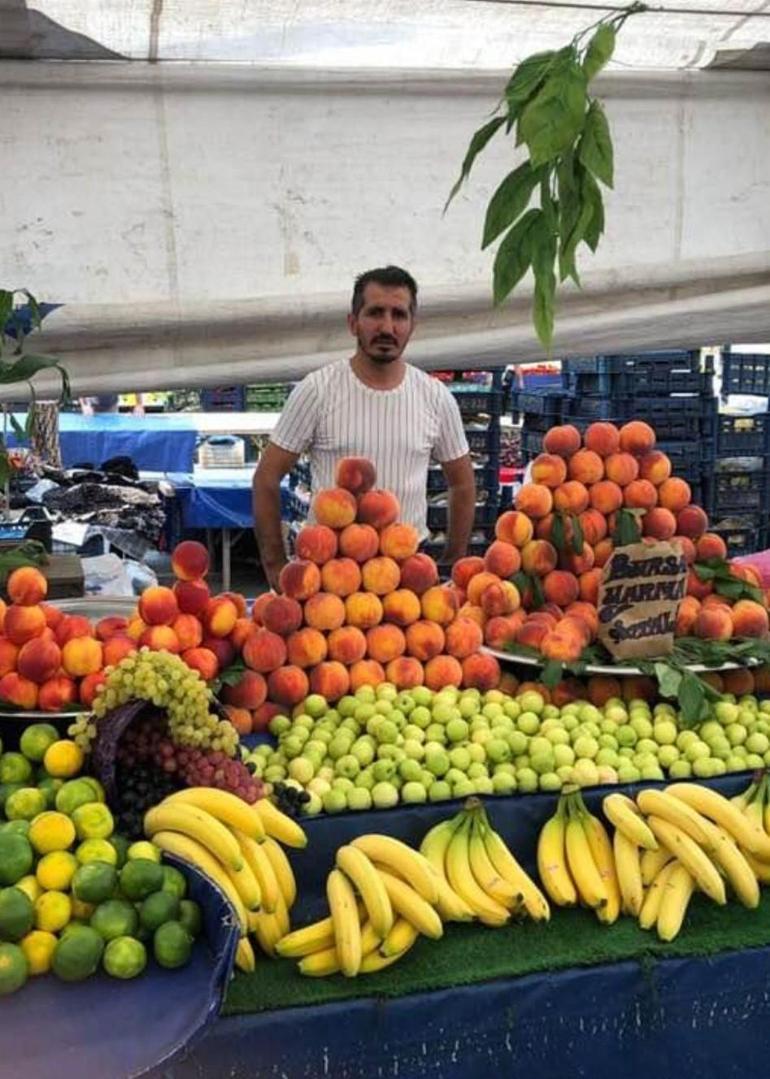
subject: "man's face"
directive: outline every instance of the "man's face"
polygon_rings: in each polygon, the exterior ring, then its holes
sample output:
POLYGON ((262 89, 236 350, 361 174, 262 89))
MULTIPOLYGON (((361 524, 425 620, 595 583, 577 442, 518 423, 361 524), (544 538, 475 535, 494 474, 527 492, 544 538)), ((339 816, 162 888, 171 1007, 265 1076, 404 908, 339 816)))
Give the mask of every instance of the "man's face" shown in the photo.
POLYGON ((407 287, 384 286, 371 282, 364 288, 364 302, 357 315, 348 314, 348 325, 351 333, 356 337, 361 352, 374 362, 388 364, 400 358, 409 340, 414 327, 414 317, 411 311, 411 293, 407 287))

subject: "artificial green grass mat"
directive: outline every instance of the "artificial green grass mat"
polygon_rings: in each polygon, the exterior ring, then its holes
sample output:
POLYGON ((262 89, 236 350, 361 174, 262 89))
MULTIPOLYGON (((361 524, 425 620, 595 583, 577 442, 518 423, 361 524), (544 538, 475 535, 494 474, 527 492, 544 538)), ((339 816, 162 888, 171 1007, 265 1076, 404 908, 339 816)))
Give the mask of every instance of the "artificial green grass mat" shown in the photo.
POLYGON ((553 909, 550 923, 543 925, 526 921, 499 929, 463 924, 449 924, 441 941, 420 938, 408 954, 387 970, 349 980, 340 975, 317 979, 300 976, 296 961, 258 957, 256 971, 249 975, 237 973, 230 985, 222 1012, 224 1016, 322 1004, 363 997, 397 998, 409 994, 569 968, 638 959, 700 956, 770 944, 770 893, 764 893, 757 910, 748 910, 734 903, 719 907, 700 896, 693 897, 681 934, 670 944, 659 941, 654 931, 642 931, 634 919, 622 917, 612 926, 603 926, 590 911, 579 909, 553 909))

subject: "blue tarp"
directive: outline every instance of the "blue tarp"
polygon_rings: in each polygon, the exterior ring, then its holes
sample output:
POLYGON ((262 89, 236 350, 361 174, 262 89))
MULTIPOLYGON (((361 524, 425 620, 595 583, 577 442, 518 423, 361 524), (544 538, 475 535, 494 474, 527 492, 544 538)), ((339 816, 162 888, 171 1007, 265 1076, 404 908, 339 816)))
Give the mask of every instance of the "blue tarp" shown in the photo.
POLYGON ((188 529, 209 528, 250 529, 253 525, 252 500, 252 468, 198 470, 195 474, 178 471, 170 472, 166 478, 174 485, 183 527, 188 529))

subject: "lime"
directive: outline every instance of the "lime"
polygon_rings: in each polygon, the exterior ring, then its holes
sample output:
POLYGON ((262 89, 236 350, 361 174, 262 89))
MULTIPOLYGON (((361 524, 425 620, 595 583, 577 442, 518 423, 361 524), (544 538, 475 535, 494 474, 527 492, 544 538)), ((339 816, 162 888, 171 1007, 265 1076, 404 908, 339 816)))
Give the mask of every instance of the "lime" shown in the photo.
POLYGON ((59 978, 66 981, 80 981, 85 979, 96 971, 104 951, 104 941, 96 930, 87 926, 74 927, 59 941, 53 954, 52 969, 59 978))
POLYGON ((24 985, 28 976, 28 963, 23 951, 18 945, 7 943, 0 943, 0 995, 7 995, 16 991, 24 985))
POLYGON ((28 835, 29 841, 38 854, 46 854, 53 851, 63 851, 68 849, 75 840, 75 828, 69 817, 62 813, 54 811, 46 811, 41 813, 32 820, 28 835))
POLYGON ((80 805, 95 801, 94 791, 86 776, 64 782, 63 781, 56 794, 56 809, 70 816, 80 805))
POLYGON ((98 931, 105 941, 133 934, 137 928, 138 920, 137 912, 132 904, 125 900, 112 899, 102 903, 97 906, 90 919, 90 926, 98 931))
POLYGON ((110 941, 106 946, 103 958, 103 965, 106 972, 113 977, 124 979, 129 979, 137 976, 145 969, 147 958, 145 946, 138 940, 130 936, 121 936, 110 941))
POLYGON ((202 916, 201 909, 198 903, 192 900, 182 899, 179 905, 179 915, 178 920, 185 928, 191 937, 195 938, 200 934, 202 927, 202 916))
POLYGON ((87 839, 78 845, 75 851, 75 855, 79 863, 84 864, 93 861, 102 861, 117 867, 118 861, 118 854, 110 840, 102 839, 87 839))
POLYGON ((154 931, 166 922, 178 920, 179 910, 179 899, 170 893, 162 890, 150 895, 142 902, 139 913, 139 918, 142 925, 150 931, 154 931))
POLYGON ((69 851, 53 851, 43 856, 39 861, 36 868, 36 880, 43 890, 53 890, 68 891, 78 866, 76 859, 69 851))
POLYGON ((70 896, 59 890, 50 890, 42 893, 34 903, 35 917, 35 928, 56 933, 63 929, 71 919, 71 901, 70 896))
POLYGON ((46 808, 51 809, 55 809, 55 803, 56 795, 64 781, 56 777, 45 776, 38 779, 37 786, 45 794, 46 800, 46 808))
POLYGON ((25 786, 25 783, 0 783, 0 811, 3 810, 8 797, 15 791, 25 786))
POLYGON ((185 897, 187 889, 187 882, 183 873, 174 866, 167 865, 163 865, 163 881, 162 890, 170 893, 180 899, 185 897))
POLYGON ((42 889, 34 873, 21 878, 16 882, 15 887, 23 891, 33 903, 38 897, 42 893, 42 889))
POLYGON ((37 723, 29 725, 22 733, 19 745, 21 752, 31 761, 39 762, 43 760, 45 753, 49 746, 59 739, 59 733, 53 725, 44 723, 37 723))
POLYGON ((120 887, 125 896, 132 901, 142 900, 154 892, 158 891, 163 887, 164 875, 162 867, 157 863, 148 859, 136 859, 125 863, 120 872, 120 887))
POLYGON ((117 865, 119 869, 124 865, 127 859, 127 852, 130 842, 125 836, 115 833, 109 838, 109 842, 113 847, 117 854, 117 865))
POLYGON ((76 921, 84 924, 88 924, 92 915, 96 909, 96 905, 78 899, 72 896, 71 904, 72 922, 76 921))
POLYGON ((53 953, 58 943, 57 938, 54 934, 43 930, 31 930, 20 942, 20 946, 28 964, 29 974, 34 975, 47 973, 50 969, 53 953))
POLYGON ((104 803, 94 801, 78 806, 71 815, 79 839, 106 839, 111 835, 114 829, 114 823, 112 815, 109 809, 104 803))
POLYGON ((8 820, 31 820, 46 809, 47 802, 45 793, 36 787, 23 787, 10 794, 5 803, 4 810, 8 820))
POLYGON ((11 941, 18 941, 29 932, 32 927, 34 919, 34 910, 33 903, 25 892, 15 887, 0 889, 0 940, 11 941))
POLYGON ((51 776, 63 778, 70 778, 78 774, 83 765, 84 755, 82 749, 73 741, 66 739, 61 739, 50 744, 44 754, 43 761, 44 767, 51 776))
POLYGON ((161 850, 151 842, 146 840, 142 840, 131 843, 126 852, 126 856, 127 860, 145 859, 158 862, 161 861, 161 850))
POLYGON ((33 772, 31 763, 23 754, 16 752, 9 752, 0 757, 0 784, 11 783, 25 783, 31 779, 33 772))
POLYGON ((26 820, 13 820, 0 825, 0 833, 20 835, 28 837, 30 822, 26 820))
POLYGON ((90 786, 93 791, 94 796, 92 800, 100 802, 106 802, 106 797, 104 788, 100 781, 91 775, 85 775, 80 777, 84 782, 90 786))
POLYGON ((171 969, 183 966, 190 960, 193 940, 184 925, 177 921, 167 921, 155 931, 153 939, 153 950, 155 958, 159 965, 171 969))
POLYGON ((25 836, 11 833, 0 833, 0 885, 13 885, 22 877, 28 874, 32 867, 34 860, 33 849, 25 836))
POLYGON ((75 897, 85 902, 94 903, 100 903, 112 897, 118 878, 116 869, 108 863, 99 861, 92 861, 80 866, 76 871, 72 880, 72 891, 75 897))

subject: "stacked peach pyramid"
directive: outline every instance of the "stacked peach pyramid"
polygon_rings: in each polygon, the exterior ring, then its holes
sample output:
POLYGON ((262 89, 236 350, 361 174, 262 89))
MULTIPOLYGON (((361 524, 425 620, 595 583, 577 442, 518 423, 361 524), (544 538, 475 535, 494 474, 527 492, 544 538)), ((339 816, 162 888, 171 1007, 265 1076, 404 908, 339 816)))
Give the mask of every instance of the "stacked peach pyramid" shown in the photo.
MULTIPOLYGON (((708 530, 708 518, 703 509, 692 503, 689 483, 671 475, 672 465, 666 454, 655 448, 656 432, 645 422, 632 421, 619 428, 607 421, 589 425, 584 436, 572 425, 555 426, 544 436, 544 451, 532 463, 532 480, 519 489, 514 509, 501 515, 496 524, 496 537, 483 558, 462 558, 453 568, 453 582, 467 597, 466 614, 478 619, 489 647, 500 650, 512 642, 538 649, 546 658, 571 663, 596 636, 598 625, 597 601, 602 571, 612 552, 621 511, 634 511, 643 541, 669 540, 681 548, 689 566, 687 595, 678 609, 677 635, 721 640, 768 636, 768 603, 742 598, 733 603, 715 591, 713 580, 700 580, 692 564, 727 559, 724 539, 708 530), (504 615, 496 598, 514 576, 522 587, 522 604, 504 615)), ((759 588, 760 580, 753 568, 732 563, 729 573, 759 588)))

